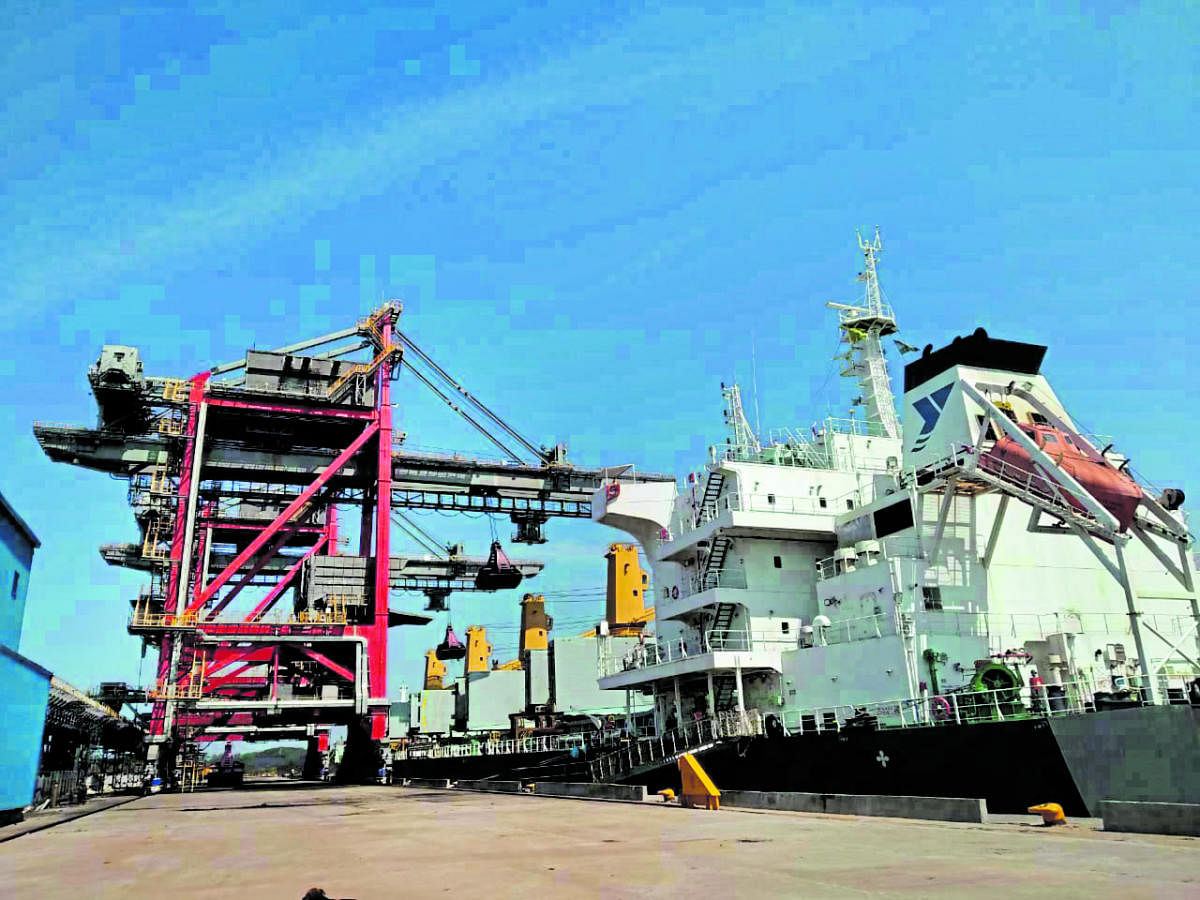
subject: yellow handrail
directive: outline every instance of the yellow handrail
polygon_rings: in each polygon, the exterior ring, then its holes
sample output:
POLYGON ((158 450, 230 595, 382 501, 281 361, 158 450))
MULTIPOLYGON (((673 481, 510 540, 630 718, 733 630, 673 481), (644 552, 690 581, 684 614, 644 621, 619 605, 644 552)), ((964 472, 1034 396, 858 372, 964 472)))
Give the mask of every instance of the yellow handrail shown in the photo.
POLYGON ((368 364, 355 364, 342 375, 329 389, 327 397, 331 399, 337 396, 341 389, 353 378, 357 376, 369 376, 391 355, 400 350, 399 345, 392 343, 385 348, 368 364))
POLYGON ((157 431, 161 434, 175 436, 182 435, 184 430, 184 422, 181 410, 173 410, 159 418, 157 431))
POLYGON ((164 529, 160 520, 155 518, 148 523, 142 549, 142 557, 159 560, 166 559, 169 555, 169 549, 160 545, 163 541, 161 534, 164 529))
POLYGON ((170 495, 175 492, 168 479, 168 468, 165 466, 157 466, 151 473, 151 479, 149 489, 150 494, 165 495, 170 495))

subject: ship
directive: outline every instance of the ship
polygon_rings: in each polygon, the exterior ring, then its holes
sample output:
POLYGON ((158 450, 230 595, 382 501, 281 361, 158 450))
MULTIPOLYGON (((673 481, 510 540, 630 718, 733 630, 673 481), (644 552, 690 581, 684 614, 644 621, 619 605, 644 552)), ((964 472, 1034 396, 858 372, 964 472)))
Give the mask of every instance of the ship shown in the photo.
POLYGON ((748 422, 738 384, 721 385, 726 435, 699 469, 677 482, 605 485, 595 494, 592 519, 632 537, 650 574, 654 628, 613 635, 601 624, 593 640, 598 686, 624 699, 616 746, 593 736, 575 746, 550 728, 539 754, 509 765, 505 753, 468 753, 425 770, 451 779, 468 765, 478 777, 535 777, 542 765, 596 780, 678 787, 675 759, 690 751, 722 789, 981 797, 993 812, 1020 812, 1037 803, 1057 801, 1072 815, 1097 814, 1101 799, 1184 801, 1200 796, 1200 614, 1182 489, 1155 487, 1136 473, 1113 439, 1087 432, 1070 414, 1042 370, 1048 347, 993 337, 980 327, 936 350, 905 344, 878 278, 879 230, 860 237, 862 296, 853 303, 828 303, 836 313, 842 375, 857 385, 849 415, 760 435, 748 422), (906 357, 900 417, 888 369, 888 343, 906 357))

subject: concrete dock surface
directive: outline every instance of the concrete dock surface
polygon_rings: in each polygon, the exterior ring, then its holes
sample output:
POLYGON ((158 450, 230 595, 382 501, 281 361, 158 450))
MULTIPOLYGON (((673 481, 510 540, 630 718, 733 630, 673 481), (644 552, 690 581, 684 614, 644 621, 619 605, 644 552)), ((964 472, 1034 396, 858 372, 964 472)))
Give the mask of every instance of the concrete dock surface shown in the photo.
POLYGON ((312 887, 322 887, 330 898, 368 899, 465 894, 493 897, 964 897, 1200 898, 1200 841, 1191 838, 1102 833, 1090 823, 1044 828, 1007 821, 977 825, 771 812, 685 810, 667 806, 390 787, 337 787, 308 783, 255 783, 242 790, 211 790, 147 797, 0 844, 0 896, 17 898, 100 897, 228 898, 237 896, 298 900, 312 887))

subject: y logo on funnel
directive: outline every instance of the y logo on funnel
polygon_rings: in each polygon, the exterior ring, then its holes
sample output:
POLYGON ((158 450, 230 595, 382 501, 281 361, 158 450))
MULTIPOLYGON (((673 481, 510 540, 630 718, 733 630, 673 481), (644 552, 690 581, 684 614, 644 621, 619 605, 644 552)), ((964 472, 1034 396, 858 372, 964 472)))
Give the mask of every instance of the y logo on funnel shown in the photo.
POLYGON ((923 422, 917 441, 912 448, 912 452, 919 452, 924 448, 932 434, 954 385, 951 383, 914 402, 914 409, 921 415, 923 422))

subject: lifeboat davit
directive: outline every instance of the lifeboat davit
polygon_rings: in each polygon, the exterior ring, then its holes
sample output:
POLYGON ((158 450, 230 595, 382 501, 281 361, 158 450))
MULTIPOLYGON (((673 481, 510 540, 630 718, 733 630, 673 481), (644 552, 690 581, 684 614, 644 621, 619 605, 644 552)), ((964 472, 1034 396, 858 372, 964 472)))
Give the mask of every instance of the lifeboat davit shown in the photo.
POLYGON ((476 589, 491 591, 515 588, 521 583, 523 577, 520 569, 513 565, 501 548, 501 543, 497 541, 492 543, 488 560, 478 571, 475 581, 476 589))
POLYGON ((466 654, 466 648, 459 640, 448 623, 443 641, 435 648, 435 656, 439 661, 456 660, 464 658, 466 654))
MULTIPOLYGON (((1051 426, 1019 424, 1019 428, 1032 440, 1066 473, 1076 480, 1099 503, 1117 519, 1120 532, 1125 532, 1133 520, 1135 511, 1142 497, 1142 489, 1130 476, 1115 468, 1097 451, 1076 441, 1071 435, 1051 426)), ((1029 489, 1050 499, 1059 498, 1061 493, 1040 472, 1023 446, 1005 433, 980 460, 981 467, 1003 479, 1028 485, 1029 489)), ((1081 512, 1087 512, 1086 508, 1070 494, 1065 494, 1071 506, 1081 512)))

